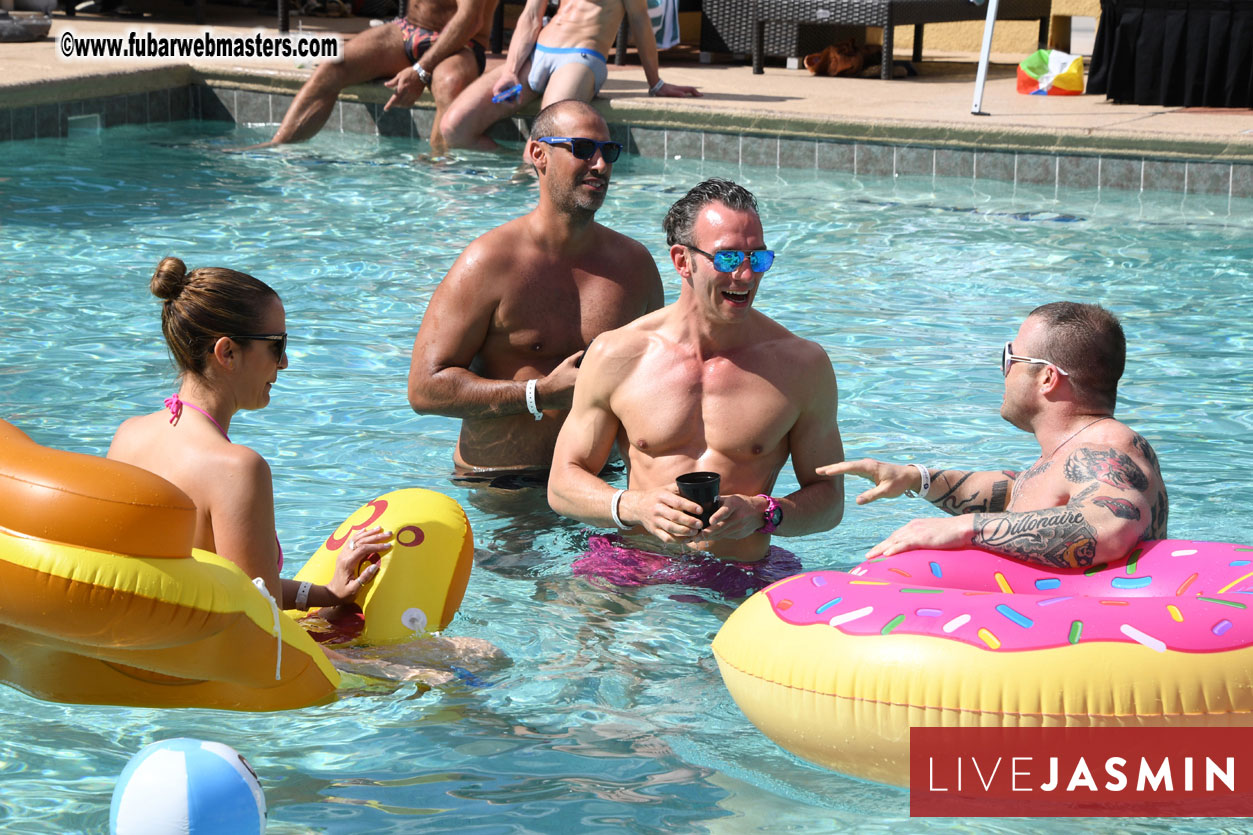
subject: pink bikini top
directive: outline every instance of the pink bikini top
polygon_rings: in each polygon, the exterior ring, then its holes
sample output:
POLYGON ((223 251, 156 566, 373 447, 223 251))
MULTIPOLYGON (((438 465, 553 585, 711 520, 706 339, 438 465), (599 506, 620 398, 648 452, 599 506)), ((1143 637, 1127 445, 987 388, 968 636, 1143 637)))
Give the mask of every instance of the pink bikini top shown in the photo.
MULTIPOLYGON (((213 416, 203 409, 189 402, 181 400, 178 394, 174 393, 164 401, 164 405, 171 413, 170 423, 175 425, 180 418, 184 407, 188 407, 209 419, 227 441, 231 440, 227 434, 213 416)), ((281 572, 283 564, 283 550, 276 532, 275 537, 279 552, 278 563, 278 568, 281 572)))

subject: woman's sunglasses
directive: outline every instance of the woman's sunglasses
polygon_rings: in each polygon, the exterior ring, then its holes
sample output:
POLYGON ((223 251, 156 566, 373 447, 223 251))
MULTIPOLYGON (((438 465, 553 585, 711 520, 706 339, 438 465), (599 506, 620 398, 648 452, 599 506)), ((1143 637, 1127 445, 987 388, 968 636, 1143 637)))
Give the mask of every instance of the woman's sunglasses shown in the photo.
POLYGON ((727 273, 733 272, 748 258, 751 270, 755 273, 764 273, 772 267, 775 256, 774 251, 765 249, 752 251, 734 250, 719 250, 711 254, 691 245, 685 245, 690 249, 710 259, 717 271, 727 273))
POLYGON ((612 141, 601 141, 587 138, 546 136, 537 139, 538 142, 554 146, 561 146, 568 145, 573 156, 580 160, 591 160, 599 148, 605 163, 611 164, 617 161, 622 149, 622 144, 612 141))
POLYGON ((1059 367, 1051 361, 1037 358, 1016 355, 1012 353, 1012 342, 1006 342, 1003 349, 1002 362, 1001 360, 1003 376, 1007 377, 1013 363, 1018 362, 1033 364, 1052 365, 1062 376, 1070 376, 1067 372, 1059 367))
POLYGON ((281 360, 286 350, 288 338, 288 334, 285 332, 281 333, 269 334, 249 334, 233 335, 228 338, 238 341, 244 340, 251 341, 267 341, 271 343, 271 347, 274 351, 276 360, 281 360))

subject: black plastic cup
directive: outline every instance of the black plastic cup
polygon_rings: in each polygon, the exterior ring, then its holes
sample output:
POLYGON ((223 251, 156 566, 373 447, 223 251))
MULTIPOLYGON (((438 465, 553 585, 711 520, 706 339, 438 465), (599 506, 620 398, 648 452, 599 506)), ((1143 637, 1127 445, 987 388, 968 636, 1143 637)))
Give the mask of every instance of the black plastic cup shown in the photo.
POLYGON ((684 474, 676 478, 676 483, 680 495, 701 505, 702 510, 700 517, 703 527, 707 526, 711 516, 722 506, 719 500, 720 480, 720 475, 715 472, 702 471, 684 474))

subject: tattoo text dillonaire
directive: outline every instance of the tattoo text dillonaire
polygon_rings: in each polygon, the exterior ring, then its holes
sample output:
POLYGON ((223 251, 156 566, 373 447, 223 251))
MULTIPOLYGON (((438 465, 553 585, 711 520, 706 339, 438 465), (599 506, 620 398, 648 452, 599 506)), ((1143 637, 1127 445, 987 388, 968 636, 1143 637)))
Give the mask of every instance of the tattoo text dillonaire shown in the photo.
POLYGON ((984 497, 980 491, 976 490, 967 495, 962 492, 962 488, 973 473, 960 471, 938 470, 933 479, 933 483, 943 479, 944 484, 951 486, 940 496, 929 501, 937 507, 952 515, 958 515, 982 512, 1000 512, 1005 509, 1010 483, 1010 478, 998 480, 992 484, 990 496, 984 497))
POLYGON ((1031 562, 1058 567, 1086 567, 1092 564, 1096 554, 1097 534, 1079 510, 1071 506, 986 517, 976 513, 973 522, 975 531, 973 544, 1031 562))

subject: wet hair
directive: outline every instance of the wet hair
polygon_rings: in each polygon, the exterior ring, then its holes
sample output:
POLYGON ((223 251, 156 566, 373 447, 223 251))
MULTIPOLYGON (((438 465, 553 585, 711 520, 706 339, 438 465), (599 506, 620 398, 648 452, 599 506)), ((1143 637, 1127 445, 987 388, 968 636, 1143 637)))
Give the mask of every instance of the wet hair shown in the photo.
POLYGON ((245 273, 219 267, 199 268, 188 272, 183 261, 175 257, 165 257, 157 267, 150 282, 150 291, 162 301, 162 330, 172 356, 180 371, 201 375, 207 366, 208 357, 219 337, 260 332, 264 307, 279 296, 268 285, 245 273))
POLYGON ((1070 374, 1072 386, 1095 405, 1112 411, 1116 403, 1117 385, 1125 369, 1126 346, 1125 335, 1119 320, 1114 314, 1098 305, 1062 301, 1046 304, 1033 310, 1029 316, 1041 319, 1046 326, 1039 352, 1042 359, 1047 359, 1070 374))
POLYGON ((558 124, 562 119, 564 114, 568 112, 594 116, 603 122, 603 116, 591 105, 576 99, 569 99, 556 102, 543 108, 534 119, 528 138, 533 141, 545 136, 560 135, 558 124))
POLYGON ((693 228, 703 208, 712 203, 721 203, 736 211, 750 211, 758 215, 757 203, 751 192, 734 182, 720 178, 710 178, 694 187, 671 206, 663 221, 668 247, 676 244, 693 245, 693 228))

